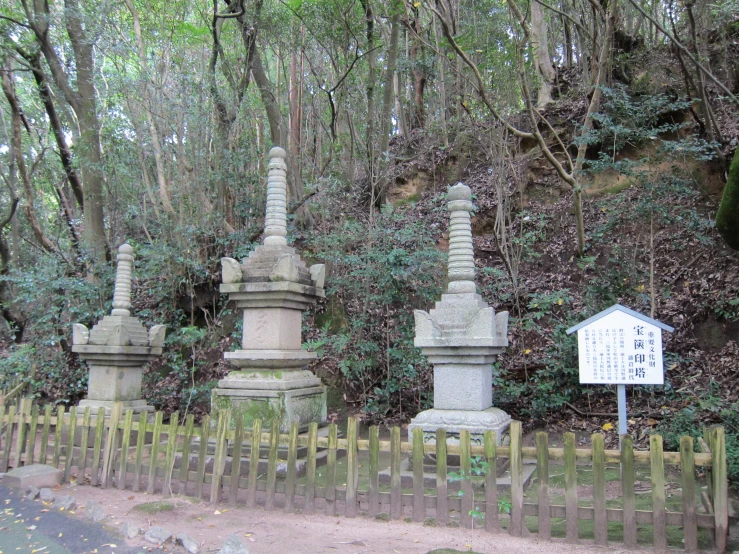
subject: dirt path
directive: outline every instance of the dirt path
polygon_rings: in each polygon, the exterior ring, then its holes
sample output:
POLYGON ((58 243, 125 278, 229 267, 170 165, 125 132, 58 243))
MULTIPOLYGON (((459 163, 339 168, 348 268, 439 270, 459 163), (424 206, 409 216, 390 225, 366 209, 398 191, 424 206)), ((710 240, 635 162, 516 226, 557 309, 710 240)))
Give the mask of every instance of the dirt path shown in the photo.
MULTIPOLYGON (((186 533, 199 542, 203 553, 216 552, 231 533, 239 533, 249 542, 251 554, 377 553, 424 554, 439 547, 483 553, 568 554, 596 552, 626 552, 618 548, 600 549, 589 546, 575 546, 557 542, 547 542, 534 539, 517 539, 504 534, 492 535, 480 530, 428 527, 421 524, 398 521, 387 522, 363 517, 351 519, 321 515, 286 514, 280 511, 268 512, 261 509, 231 508, 223 504, 218 509, 205 501, 198 501, 188 497, 154 495, 76 485, 71 491, 80 506, 91 500, 101 502, 108 516, 107 523, 111 528, 117 528, 127 521, 146 529, 150 525, 159 525, 176 534, 186 533)), ((151 547, 141 536, 126 543, 133 547, 151 547)), ((74 517, 82 517, 84 510, 78 508, 74 517)), ((179 547, 167 546, 168 551, 182 551, 179 547)))

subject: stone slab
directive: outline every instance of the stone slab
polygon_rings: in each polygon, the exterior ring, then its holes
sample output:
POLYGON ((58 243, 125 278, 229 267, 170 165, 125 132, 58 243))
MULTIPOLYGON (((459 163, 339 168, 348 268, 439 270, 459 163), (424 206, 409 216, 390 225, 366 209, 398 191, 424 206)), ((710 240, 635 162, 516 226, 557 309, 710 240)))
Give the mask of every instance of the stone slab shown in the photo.
POLYGON ((247 350, 301 350, 301 336, 302 312, 298 310, 279 308, 250 308, 243 311, 243 328, 242 349, 247 350))
POLYGON ((492 366, 488 364, 480 365, 462 364, 434 365, 434 409, 447 410, 482 411, 492 407, 493 392, 492 373, 492 366))
POLYGON ((3 479, 3 485, 13 488, 24 489, 32 486, 38 488, 50 488, 55 487, 61 484, 64 474, 63 470, 54 468, 51 466, 43 464, 33 464, 26 466, 16 468, 6 473, 3 479))

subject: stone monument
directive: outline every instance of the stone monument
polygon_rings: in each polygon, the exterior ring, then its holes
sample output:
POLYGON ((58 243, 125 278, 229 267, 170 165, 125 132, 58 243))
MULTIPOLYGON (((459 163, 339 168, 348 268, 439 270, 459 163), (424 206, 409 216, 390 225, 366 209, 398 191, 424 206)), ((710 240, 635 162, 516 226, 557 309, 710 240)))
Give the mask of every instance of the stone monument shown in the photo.
POLYGON ((444 428, 452 440, 458 438, 460 430, 469 430, 473 443, 481 443, 483 433, 488 430, 495 431, 498 445, 512 418, 501 409, 493 407, 492 364, 508 343, 507 338, 508 312, 495 313, 476 292, 470 213, 473 208, 470 189, 460 182, 448 190, 448 208, 450 212, 450 230, 448 262, 448 290, 428 313, 420 310, 415 311, 415 344, 434 366, 434 408, 417 414, 409 426, 409 435, 416 426, 424 431, 424 441, 435 441, 436 429, 444 428))
POLYGON ((93 410, 103 407, 109 413, 115 402, 122 403, 124 410, 132 409, 136 412, 154 411, 141 396, 142 374, 146 365, 162 353, 166 329, 163 325, 153 326, 148 332, 138 319, 131 316, 131 280, 133 261, 133 248, 126 243, 118 248, 116 275, 112 311, 89 330, 82 324, 73 324, 73 350, 89 365, 88 398, 80 402, 80 407, 89 407, 93 410))
POLYGON ((292 422, 297 422, 302 433, 312 421, 322 424, 326 421, 326 391, 319 378, 304 367, 316 358, 316 354, 302 348, 301 334, 302 312, 324 294, 325 269, 323 265, 307 266, 295 250, 287 245, 287 200, 285 151, 280 147, 271 148, 268 175, 264 241, 241 263, 231 258, 222 258, 222 283, 220 287, 243 313, 243 332, 241 349, 224 353, 224 358, 237 368, 220 381, 212 394, 212 414, 224 409, 230 409, 232 418, 242 418, 247 427, 256 418, 262 419, 265 423, 278 420, 281 432, 288 432, 292 422))

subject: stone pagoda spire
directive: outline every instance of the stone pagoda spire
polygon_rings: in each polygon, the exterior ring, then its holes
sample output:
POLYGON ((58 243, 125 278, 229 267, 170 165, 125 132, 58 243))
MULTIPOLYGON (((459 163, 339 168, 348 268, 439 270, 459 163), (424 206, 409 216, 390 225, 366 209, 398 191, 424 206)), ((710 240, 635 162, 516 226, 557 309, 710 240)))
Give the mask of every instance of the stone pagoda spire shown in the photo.
POLYGON ((287 199, 285 151, 275 146, 269 153, 264 241, 241 262, 231 258, 222 258, 222 283, 220 291, 227 294, 243 314, 243 330, 241 349, 224 353, 224 358, 237 368, 220 381, 212 396, 212 413, 229 408, 233 417, 242 418, 247 426, 257 417, 266 421, 279 420, 281 429, 287 433, 292 422, 298 422, 302 431, 312 422, 324 423, 326 419, 326 404, 325 389, 318 378, 304 367, 316 358, 316 354, 302 348, 301 334, 302 312, 324 295, 325 268, 322 264, 308 267, 295 250, 287 245, 287 199))
POLYGON ((90 330, 82 324, 73 324, 73 351, 88 363, 89 369, 88 392, 87 399, 80 402, 80 406, 103 407, 110 411, 114 402, 121 402, 125 408, 132 408, 137 412, 154 410, 141 397, 141 381, 144 368, 149 362, 161 354, 166 330, 162 325, 153 326, 148 332, 138 319, 131 316, 131 288, 133 259, 133 248, 126 243, 118 248, 117 268, 111 315, 105 317, 90 330))
POLYGON ((498 442, 510 423, 510 416, 498 408, 492 407, 492 363, 507 345, 507 328, 508 312, 495 313, 476 292, 474 259, 470 215, 473 208, 470 188, 461 183, 449 188, 448 207, 450 214, 450 239, 448 261, 448 289, 441 299, 429 313, 419 310, 415 311, 415 344, 434 366, 434 408, 420 413, 409 425, 409 432, 419 426, 430 441, 438 428, 444 428, 453 437, 465 428, 474 436, 481 435, 488 430, 495 430, 498 442))

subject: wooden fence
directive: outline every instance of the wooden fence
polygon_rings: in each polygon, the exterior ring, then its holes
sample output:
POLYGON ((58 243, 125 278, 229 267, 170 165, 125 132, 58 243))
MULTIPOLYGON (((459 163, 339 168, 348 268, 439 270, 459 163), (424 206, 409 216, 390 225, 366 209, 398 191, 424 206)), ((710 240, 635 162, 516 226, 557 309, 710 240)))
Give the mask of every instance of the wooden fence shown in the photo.
POLYGON ((145 423, 117 406, 107 419, 102 411, 44 407, 43 413, 27 400, 17 407, 0 405, 0 471, 30 463, 48 463, 64 470, 64 480, 137 491, 173 493, 252 507, 356 516, 361 512, 370 516, 411 519, 437 525, 453 524, 526 537, 532 530, 545 540, 557 534, 574 543, 588 535, 598 546, 616 540, 632 548, 639 542, 651 542, 657 552, 682 544, 686 552, 696 552, 700 544, 725 553, 728 527, 728 498, 724 428, 707 428, 696 454, 692 437, 682 437, 680 452, 663 452, 662 436, 651 435, 649 451, 635 451, 630 436, 624 436, 621 450, 605 450, 603 434, 592 435, 590 448, 577 448, 575 434, 565 433, 563 447, 549 446, 547 433, 537 433, 534 446, 523 446, 521 422, 511 423, 510 446, 496 446, 493 432, 485 433, 482 445, 472 444, 468 433, 462 432, 458 440, 448 441, 444 430, 437 431, 435 443, 424 442, 420 430, 414 430, 411 442, 402 442, 399 427, 390 428, 389 440, 380 440, 379 429, 371 426, 367 440, 359 440, 357 419, 349 419, 343 439, 336 424, 329 425, 327 436, 320 436, 315 424, 302 436, 294 424, 289 434, 279 434, 276 423, 268 431, 256 420, 250 430, 237 423, 235 429, 228 429, 229 414, 224 412, 216 422, 206 416, 198 427, 190 414, 181 423, 176 412, 165 425, 163 412, 151 413, 145 423), (525 490, 523 464, 536 464, 536 483, 525 490), (510 488, 501 486, 495 468, 510 467, 510 488), (447 459, 457 458, 462 467, 450 474, 447 459), (679 509, 675 509, 675 488, 681 489, 679 509), (616 486, 617 494, 606 492, 616 486))

